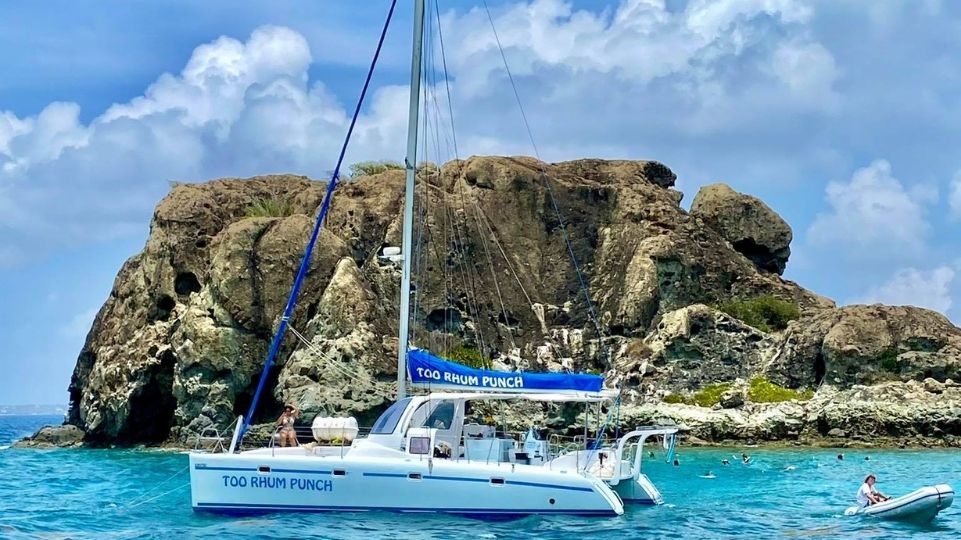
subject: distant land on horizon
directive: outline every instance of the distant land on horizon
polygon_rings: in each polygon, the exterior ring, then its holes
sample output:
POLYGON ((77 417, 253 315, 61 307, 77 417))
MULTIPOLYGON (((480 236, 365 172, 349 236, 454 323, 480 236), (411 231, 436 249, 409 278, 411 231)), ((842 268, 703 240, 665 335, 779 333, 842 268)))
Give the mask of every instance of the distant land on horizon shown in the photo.
POLYGON ((30 405, 0 405, 0 416, 20 416, 43 415, 54 415, 58 414, 65 415, 67 410, 68 406, 63 404, 32 404, 30 405))

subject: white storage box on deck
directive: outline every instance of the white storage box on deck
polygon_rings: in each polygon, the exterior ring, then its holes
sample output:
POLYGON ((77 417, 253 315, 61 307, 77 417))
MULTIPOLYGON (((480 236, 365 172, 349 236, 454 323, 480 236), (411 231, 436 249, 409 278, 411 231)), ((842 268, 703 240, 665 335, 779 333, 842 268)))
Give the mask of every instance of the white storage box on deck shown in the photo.
POLYGON ((352 442, 359 432, 357 420, 353 417, 345 418, 316 417, 312 424, 312 432, 316 441, 321 442, 328 442, 338 439, 344 442, 352 442))

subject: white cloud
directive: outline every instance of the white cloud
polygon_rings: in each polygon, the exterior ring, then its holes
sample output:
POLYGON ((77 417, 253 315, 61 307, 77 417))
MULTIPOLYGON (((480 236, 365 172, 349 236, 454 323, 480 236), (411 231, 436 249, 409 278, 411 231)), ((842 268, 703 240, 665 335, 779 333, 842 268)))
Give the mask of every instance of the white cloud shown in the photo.
MULTIPOLYGON (((509 54, 514 75, 535 77, 550 73, 556 84, 558 76, 566 79, 560 84, 598 84, 599 78, 608 83, 648 84, 656 80, 674 77, 669 86, 687 96, 720 101, 756 83, 751 76, 729 77, 733 58, 752 58, 745 66, 755 74, 772 74, 805 104, 830 93, 837 73, 831 53, 801 29, 813 14, 809 2, 797 0, 695 0, 680 10, 671 10, 664 0, 623 0, 615 10, 599 12, 575 11, 568 2, 560 0, 536 0, 514 4, 494 16, 501 44, 509 54)), ((484 11, 475 9, 461 17, 445 16, 446 35, 452 35, 449 60, 457 74, 459 88, 471 95, 485 93, 503 82, 501 60, 484 11)))
POLYGON ((0 163, 3 163, 3 157, 10 157, 9 141, 13 138, 26 132, 31 129, 31 122, 17 118, 13 113, 6 111, 0 111, 0 163))
MULTIPOLYGON (((320 81, 309 81, 310 49, 303 35, 282 26, 258 27, 245 42, 224 36, 196 48, 179 74, 162 74, 138 98, 111 106, 88 123, 81 122, 77 103, 51 103, 36 117, 19 118, 10 112, 0 112, 0 246, 0 266, 49 250, 145 233, 151 210, 168 189, 167 180, 185 181, 286 171, 322 178, 332 167, 348 122, 348 112, 320 81)), ((629 156, 662 158, 657 148, 677 151, 691 135, 725 137, 765 124, 774 110, 806 116, 830 103, 838 70, 829 51, 812 38, 806 26, 814 13, 807 0, 696 0, 679 9, 661 0, 624 0, 614 9, 596 11, 576 10, 563 0, 514 1, 495 13, 496 25, 524 99, 544 160, 629 156)), ((485 13, 475 8, 465 13, 448 12, 443 18, 461 153, 531 154, 485 13)), ((403 159, 408 89, 388 86, 373 89, 353 139, 348 159, 403 159)), ((443 161, 454 156, 449 152, 420 158, 443 161)))
POLYGON ((891 165, 886 160, 876 160, 866 167, 856 171, 849 182, 830 182, 826 189, 826 199, 831 209, 829 213, 819 215, 808 230, 808 240, 814 245, 834 247, 845 257, 870 259, 895 260, 904 257, 914 257, 926 250, 926 240, 930 227, 925 215, 925 204, 931 202, 931 193, 925 189, 915 193, 905 189, 902 183, 892 175, 891 165))
POLYGON ((949 266, 941 266, 929 271, 924 271, 913 268, 905 268, 900 270, 887 282, 871 291, 855 303, 881 303, 893 305, 910 305, 928 308, 946 314, 952 308, 952 284, 956 274, 954 269, 949 266))
POLYGON ((957 220, 961 220, 961 171, 957 172, 954 177, 951 183, 949 197, 949 204, 953 218, 957 220))
POLYGON ((832 55, 825 47, 818 43, 804 42, 789 42, 783 44, 776 49, 772 59, 772 67, 775 74, 787 85, 791 92, 801 100, 809 101, 813 106, 834 107, 839 98, 832 87, 840 74, 832 55))
MULTIPOLYGON (((79 106, 74 103, 51 103, 35 117, 19 118, 9 112, 0 113, 0 257, 0 265, 16 263, 29 255, 63 246, 145 233, 151 210, 168 188, 168 180, 204 180, 220 176, 242 176, 274 172, 293 172, 321 177, 330 169, 349 120, 343 108, 320 83, 308 86, 309 48, 301 35, 287 28, 260 27, 244 43, 226 36, 196 48, 180 75, 163 74, 139 98, 113 106, 84 126, 79 120, 79 106)), ((373 93, 368 116, 359 124, 356 142, 363 155, 392 156, 402 154, 404 130, 394 110, 406 110, 406 103, 398 100, 399 89, 387 87, 373 93)))

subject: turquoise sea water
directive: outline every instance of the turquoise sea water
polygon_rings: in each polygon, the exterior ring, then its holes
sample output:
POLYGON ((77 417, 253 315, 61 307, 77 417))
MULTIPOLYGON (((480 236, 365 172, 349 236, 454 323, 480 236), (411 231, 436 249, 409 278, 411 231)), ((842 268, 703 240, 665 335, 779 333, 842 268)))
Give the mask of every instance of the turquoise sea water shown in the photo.
POLYGON ((0 538, 194 538, 209 537, 252 538, 490 538, 714 538, 844 538, 867 535, 900 538, 961 538, 961 500, 930 525, 918 526, 842 516, 867 472, 878 473, 880 490, 899 495, 922 485, 945 482, 961 488, 961 451, 880 451, 844 450, 845 460, 836 460, 837 450, 749 450, 755 463, 745 467, 731 457, 745 449, 681 449, 679 468, 657 460, 648 462, 647 473, 664 494, 666 504, 658 507, 631 507, 622 518, 532 517, 510 522, 490 523, 455 517, 383 514, 278 514, 242 519, 195 514, 190 510, 185 454, 148 450, 28 450, 5 448, 9 443, 44 424, 60 422, 58 417, 0 417, 0 538), (722 466, 720 459, 731 458, 732 466, 722 466), (700 478, 710 470, 716 479, 700 478))

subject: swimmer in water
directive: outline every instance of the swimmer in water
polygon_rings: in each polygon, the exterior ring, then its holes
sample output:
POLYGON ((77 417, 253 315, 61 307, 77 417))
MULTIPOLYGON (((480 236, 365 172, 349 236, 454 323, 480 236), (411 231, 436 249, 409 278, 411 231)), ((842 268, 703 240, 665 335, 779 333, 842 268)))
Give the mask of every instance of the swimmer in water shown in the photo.
POLYGON ((674 458, 673 463, 674 466, 676 467, 680 465, 678 458, 674 458))
POLYGON ((751 463, 751 458, 748 454, 744 453, 742 453, 742 464, 746 465, 751 463))
POLYGON ((656 457, 655 456, 655 453, 652 451, 649 452, 649 457, 652 458, 656 457))
POLYGON ((866 461, 870 461, 870 457, 869 456, 865 456, 864 460, 866 461))
POLYGON ((730 465, 730 461, 727 459, 723 459, 721 463, 726 466, 729 465, 730 465))
POLYGON ((844 455, 842 454, 838 454, 836 459, 840 461, 844 459, 844 455))
POLYGON ((716 477, 712 471, 707 471, 705 474, 701 475, 701 478, 708 479, 715 479, 716 477))

